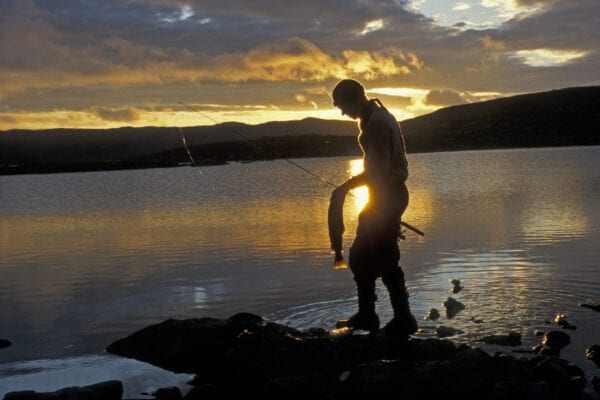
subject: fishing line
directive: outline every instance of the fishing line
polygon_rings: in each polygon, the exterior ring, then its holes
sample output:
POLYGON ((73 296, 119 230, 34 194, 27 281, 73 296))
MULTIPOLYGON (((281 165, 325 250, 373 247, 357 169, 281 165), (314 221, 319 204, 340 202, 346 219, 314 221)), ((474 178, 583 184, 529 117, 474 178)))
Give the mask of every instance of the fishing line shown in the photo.
MULTIPOLYGON (((180 136, 181 136, 182 143, 185 149, 190 160, 192 166, 197 166, 197 165, 193 157, 187 144, 187 141, 185 136, 181 127, 179 127, 180 136)), ((216 189, 214 185, 210 182, 208 182, 214 192, 216 192, 216 189)), ((204 174, 201 169, 198 170, 202 176, 206 178, 204 174)))
MULTIPOLYGON (((218 126, 233 133, 246 141, 255 148, 260 151, 266 153, 265 149, 260 146, 247 136, 238 131, 232 127, 228 127, 219 122, 208 115, 181 101, 178 101, 178 103, 191 110, 198 113, 218 126)), ((279 158, 300 169, 312 176, 322 181, 329 186, 336 188, 339 186, 328 179, 285 157, 279 157, 279 158)), ((423 232, 417 228, 401 220, 401 224, 421 236, 425 236, 423 232)), ((180 127, 180 131, 183 139, 183 142, 191 159, 191 155, 185 143, 185 137, 180 127)), ((353 193, 349 192, 350 196, 357 197, 353 193)))

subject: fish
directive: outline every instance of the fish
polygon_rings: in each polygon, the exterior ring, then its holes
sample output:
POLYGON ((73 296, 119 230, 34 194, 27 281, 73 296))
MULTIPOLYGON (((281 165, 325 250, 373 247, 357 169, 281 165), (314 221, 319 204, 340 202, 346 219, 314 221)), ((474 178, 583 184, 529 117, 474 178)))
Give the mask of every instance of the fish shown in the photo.
POLYGON ((334 258, 333 269, 344 269, 348 267, 342 253, 343 249, 342 241, 345 228, 343 218, 343 208, 345 200, 345 195, 339 195, 334 192, 331 197, 328 212, 328 226, 331 249, 332 254, 334 254, 334 258))

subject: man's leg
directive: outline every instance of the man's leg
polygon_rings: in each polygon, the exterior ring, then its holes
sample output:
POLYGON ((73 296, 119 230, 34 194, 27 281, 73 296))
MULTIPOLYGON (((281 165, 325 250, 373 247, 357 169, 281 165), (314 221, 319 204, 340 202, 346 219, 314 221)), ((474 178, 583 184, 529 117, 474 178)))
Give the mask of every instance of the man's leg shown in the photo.
POLYGON ((368 231, 366 226, 368 223, 363 213, 359 218, 359 224, 356 237, 349 251, 349 266, 354 275, 354 279, 356 283, 358 298, 358 312, 347 320, 339 324, 358 329, 362 329, 370 331, 377 331, 379 328, 379 319, 375 311, 375 302, 377 298, 375 291, 375 283, 376 277, 373 272, 371 264, 370 241, 368 237, 368 231))
POLYGON ((395 268, 391 268, 382 275, 382 280, 388 291, 390 297, 390 301, 394 312, 394 317, 384 328, 384 332, 396 335, 405 336, 415 333, 418 328, 416 320, 410 311, 408 293, 405 284, 404 274, 400 266, 396 266, 395 268))

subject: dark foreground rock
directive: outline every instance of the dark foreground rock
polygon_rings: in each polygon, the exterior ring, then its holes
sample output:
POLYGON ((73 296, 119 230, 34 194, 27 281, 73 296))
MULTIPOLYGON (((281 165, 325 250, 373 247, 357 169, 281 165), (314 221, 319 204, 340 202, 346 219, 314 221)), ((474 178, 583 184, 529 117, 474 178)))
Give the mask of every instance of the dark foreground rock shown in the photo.
POLYGON ((175 372, 195 373, 196 377, 191 383, 194 387, 184 398, 188 400, 226 397, 234 395, 298 398, 353 399, 393 394, 393 398, 404 399, 443 398, 448 399, 584 399, 582 392, 586 382, 585 374, 576 366, 559 358, 537 355, 527 359, 500 353, 489 354, 482 350, 442 339, 404 339, 387 337, 382 333, 371 335, 342 334, 334 335, 320 329, 302 331, 283 325, 263 321, 261 317, 250 314, 238 314, 226 320, 208 318, 184 320, 168 320, 141 330, 110 345, 107 350, 111 353, 148 362, 175 372))
POLYGON ((82 387, 68 387, 52 392, 18 391, 10 392, 5 395, 4 400, 121 400, 123 395, 123 387, 121 382, 112 380, 82 387))
POLYGON ((0 349, 6 348, 12 345, 12 342, 10 340, 4 339, 0 339, 0 349))

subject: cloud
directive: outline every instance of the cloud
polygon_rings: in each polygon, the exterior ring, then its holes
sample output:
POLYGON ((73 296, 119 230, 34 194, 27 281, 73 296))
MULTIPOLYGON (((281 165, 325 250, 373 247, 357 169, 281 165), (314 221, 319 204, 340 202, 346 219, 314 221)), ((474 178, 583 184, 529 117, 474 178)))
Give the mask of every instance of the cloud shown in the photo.
POLYGON ((464 11, 470 9, 471 7, 470 5, 464 2, 458 2, 460 3, 456 3, 452 9, 454 11, 464 11))
POLYGON ((111 109, 100 107, 91 109, 91 113, 97 116, 103 120, 113 122, 133 122, 137 121, 140 117, 139 112, 132 108, 123 108, 111 109))
POLYGON ((437 90, 432 90, 425 96, 424 102, 426 105, 445 106, 463 104, 467 102, 460 93, 454 90, 450 89, 435 89, 437 90))
MULTIPOLYGON (((220 0, 133 0, 122 2, 91 0, 84 2, 61 0, 42 2, 30 0, 0 0, 0 102, 17 119, 19 111, 59 113, 54 121, 68 124, 78 120, 74 111, 90 114, 80 119, 101 124, 124 122, 136 116, 126 110, 138 110, 141 116, 137 123, 152 120, 139 110, 153 112, 181 100, 198 104, 219 104, 240 116, 238 106, 268 105, 269 111, 287 109, 313 111, 311 101, 319 107, 319 112, 331 107, 330 90, 337 79, 350 77, 366 82, 369 88, 412 88, 424 91, 423 98, 431 91, 451 87, 465 99, 475 92, 521 93, 575 85, 600 84, 597 72, 600 67, 600 39, 597 28, 600 24, 600 2, 596 0, 482 0, 492 15, 507 12, 494 26, 474 28, 471 22, 454 27, 440 27, 405 1, 391 0, 368 2, 361 0, 305 0, 290 7, 282 2, 229 0, 226 8, 220 0), (540 49, 551 49, 556 60, 551 68, 541 66, 534 58, 541 56, 540 49), (568 52, 585 55, 565 62, 568 52), (308 102, 299 102, 295 94, 303 95, 308 102)), ((419 96, 407 95, 396 101, 398 107, 419 96)), ((475 12, 482 3, 463 1, 475 12)), ((460 1, 445 2, 448 13, 460 1)), ((442 93, 434 93, 430 96, 433 102, 442 93)), ((45 114, 40 120, 51 121, 45 114)), ((229 111, 223 107, 221 117, 229 111)), ((393 96, 385 98, 386 106, 393 96)))

